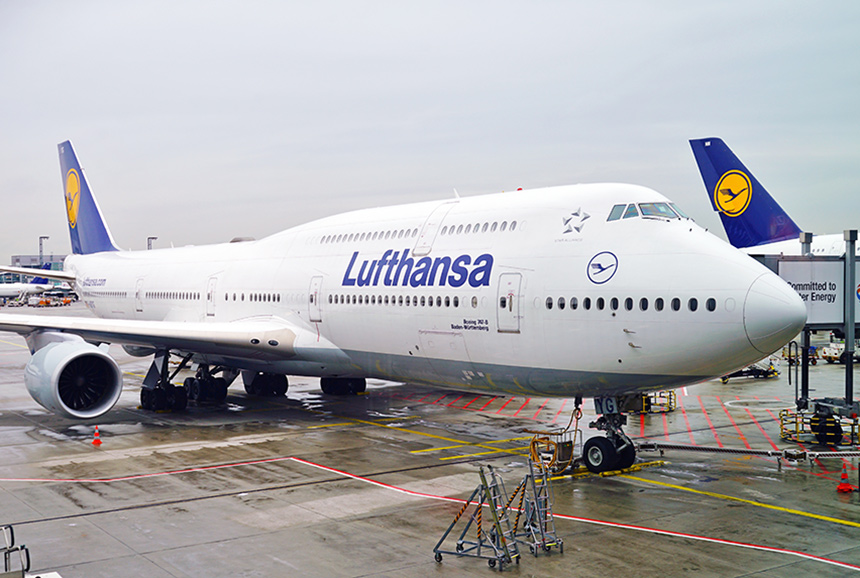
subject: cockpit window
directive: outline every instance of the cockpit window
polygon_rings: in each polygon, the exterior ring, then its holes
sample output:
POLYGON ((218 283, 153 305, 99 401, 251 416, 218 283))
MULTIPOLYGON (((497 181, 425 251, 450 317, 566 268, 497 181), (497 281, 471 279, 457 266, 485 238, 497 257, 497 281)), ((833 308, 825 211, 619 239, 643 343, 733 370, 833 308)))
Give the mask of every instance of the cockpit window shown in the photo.
POLYGON ((625 212, 623 217, 624 219, 638 217, 638 212, 635 205, 633 204, 629 204, 625 212))
POLYGON ((639 208, 643 216, 652 217, 657 217, 673 219, 679 218, 677 213, 675 213, 668 203, 640 203, 639 208))
POLYGON ((626 206, 627 205, 621 204, 619 205, 615 205, 612 209, 608 218, 607 221, 612 221, 620 219, 626 206))
POLYGON ((670 203, 670 205, 675 212, 683 218, 689 219, 691 218, 674 203, 670 203))

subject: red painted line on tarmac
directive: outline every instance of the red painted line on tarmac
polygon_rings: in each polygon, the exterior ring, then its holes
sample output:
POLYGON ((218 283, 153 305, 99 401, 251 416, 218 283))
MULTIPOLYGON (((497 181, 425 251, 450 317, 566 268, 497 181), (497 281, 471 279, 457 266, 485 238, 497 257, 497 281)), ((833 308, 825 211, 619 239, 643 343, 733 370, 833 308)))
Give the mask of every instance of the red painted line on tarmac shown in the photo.
POLYGON ((747 449, 752 449, 745 436, 737 425, 735 421, 730 414, 727 408, 719 396, 715 396, 717 401, 720 405, 724 411, 743 442, 747 449))
POLYGON ((459 395, 459 396, 449 403, 445 405, 449 407, 458 401, 463 397, 463 395, 459 395))
POLYGON ((482 411, 488 406, 495 400, 499 397, 497 396, 492 396, 482 407, 477 410, 478 411, 482 411))
POLYGON ((692 445, 699 445, 695 441, 691 427, 689 421, 686 410, 683 404, 682 398, 678 398, 678 404, 682 412, 688 433, 689 433, 690 439, 692 445))
POLYGON ((709 426, 714 436, 719 447, 724 447, 713 425, 709 415, 706 410, 701 396, 697 396, 704 415, 709 426))
POLYGON ((669 437, 668 422, 667 415, 664 411, 664 413, 662 413, 662 418, 664 430, 664 436, 667 442, 671 439, 669 437))
POLYGON ((473 403, 479 399, 480 399, 481 396, 479 395, 474 398, 461 409, 466 409, 473 403))
POLYGON ((531 419, 536 420, 538 416, 543 409, 547 404, 549 400, 547 397, 544 402, 538 409, 532 417, 531 419))
POLYGON ((503 409, 515 398, 512 397, 508 399, 503 406, 496 411, 496 414, 500 414, 503 409))
POLYGON ((640 436, 641 438, 645 438, 645 415, 640 413, 639 415, 640 423, 640 436))
POLYGON ((568 400, 564 399, 562 404, 551 423, 556 423, 568 400))
MULTIPOLYGON (((700 541, 773 553, 789 555, 813 561, 853 570, 860 571, 860 566, 792 550, 741 542, 686 533, 663 530, 647 527, 556 513, 554 513, 554 518, 596 525, 649 533, 657 535, 700 541)), ((296 462, 376 486, 412 496, 457 503, 466 504, 466 500, 417 492, 398 487, 317 464, 297 458, 291 458, 296 462)))
POLYGON ((417 401, 418 403, 422 402, 428 397, 432 394, 429 393, 427 394, 418 400, 417 401))
POLYGON ((235 467, 273 463, 292 460, 292 457, 280 457, 266 459, 209 466, 204 466, 179 470, 174 470, 111 478, 73 479, 49 478, 0 478, 1 482, 30 482, 67 483, 108 483, 174 475, 188 473, 203 472, 235 467))
POLYGON ((749 416, 761 432, 765 437, 775 451, 780 451, 780 449, 773 441, 756 418, 753 415, 751 411, 746 407, 745 410, 749 416))
POLYGON ((520 407, 513 415, 513 417, 518 417, 523 408, 530 402, 531 398, 526 398, 525 402, 520 407))
POLYGON ((443 395, 436 400, 430 403, 432 404, 436 404, 447 396, 448 395, 447 393, 443 395))

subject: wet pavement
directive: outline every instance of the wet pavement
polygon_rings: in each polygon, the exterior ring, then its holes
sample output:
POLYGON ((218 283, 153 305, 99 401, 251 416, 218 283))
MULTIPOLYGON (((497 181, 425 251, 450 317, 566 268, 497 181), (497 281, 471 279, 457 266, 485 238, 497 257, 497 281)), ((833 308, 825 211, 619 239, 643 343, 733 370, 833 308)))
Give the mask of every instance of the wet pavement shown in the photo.
MULTIPOLYGON (((234 383, 224 405, 191 405, 184 413, 152 413, 138 409, 140 382, 150 362, 110 348, 125 374, 126 387, 117 407, 97 421, 82 423, 49 414, 29 397, 22 378, 29 355, 21 337, 0 333, 0 524, 14 524, 17 540, 30 548, 34 573, 55 572, 63 577, 312 576, 485 576, 495 572, 482 560, 445 555, 441 563, 434 561, 433 547, 479 482, 478 465, 491 464, 511 492, 527 473, 528 431, 563 427, 570 418, 570 400, 486 396, 411 385, 371 382, 365 395, 350 397, 323 396, 315 379, 292 377, 286 398, 252 398, 234 383), (102 446, 92 445, 96 424, 102 446)), ((847 576, 860 569, 860 494, 837 494, 843 459, 778 465, 776 458, 677 451, 639 454, 638 471, 605 477, 591 475, 563 476, 553 481, 555 522, 565 548, 533 556, 521 545, 521 563, 504 568, 504 574, 530 576, 658 575, 663 576, 847 576)), ((779 410, 793 407, 794 386, 787 383, 787 365, 778 379, 711 381, 678 391, 674 412, 630 416, 626 430, 634 439, 709 447, 765 449, 802 448, 779 438, 779 410)), ((821 364, 810 369, 814 397, 842 396, 842 366, 821 364)), ((595 417, 589 400, 581 420, 586 438, 596 434, 586 426, 595 417)), ((845 460, 851 484, 858 483, 857 458, 845 460)), ((83 314, 78 305, 49 313, 83 314)), ((807 443, 806 450, 830 451, 807 443)))

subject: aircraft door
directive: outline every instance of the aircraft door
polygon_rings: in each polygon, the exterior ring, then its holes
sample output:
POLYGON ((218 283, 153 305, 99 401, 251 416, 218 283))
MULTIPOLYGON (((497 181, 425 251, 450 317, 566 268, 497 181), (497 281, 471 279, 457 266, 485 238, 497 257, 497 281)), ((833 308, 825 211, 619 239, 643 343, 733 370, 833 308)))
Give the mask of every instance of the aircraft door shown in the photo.
POLYGON ((321 292, 322 276, 316 276, 311 279, 308 299, 309 307, 309 318, 311 322, 321 322, 321 292))
POLYGON ((519 273, 502 273, 499 278, 497 306, 497 314, 498 332, 509 333, 520 333, 520 322, 521 318, 520 311, 522 275, 519 273))
POLYGON ((136 312, 143 312, 143 290, 144 278, 139 278, 136 283, 135 292, 135 308, 136 312))
POLYGON ((453 208, 457 201, 449 201, 435 208, 428 217, 421 229, 416 244, 412 253, 415 256, 424 256, 430 253, 434 241, 441 224, 448 212, 453 208))
POLYGON ((217 277, 212 277, 208 280, 206 296, 206 313, 208 317, 215 317, 216 290, 217 282, 217 277))

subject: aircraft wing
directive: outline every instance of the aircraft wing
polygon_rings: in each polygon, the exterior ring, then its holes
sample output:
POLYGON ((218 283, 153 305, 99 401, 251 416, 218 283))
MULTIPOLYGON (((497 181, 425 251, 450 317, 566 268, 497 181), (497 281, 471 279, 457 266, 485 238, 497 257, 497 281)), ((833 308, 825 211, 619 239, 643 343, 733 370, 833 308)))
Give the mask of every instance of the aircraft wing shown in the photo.
POLYGON ((0 265, 0 272, 10 273, 24 275, 32 277, 41 277, 72 283, 76 282, 76 277, 73 273, 62 271, 55 271, 42 269, 38 269, 0 265))
POLYGON ((69 333, 80 336, 86 341, 171 349, 202 354, 266 361, 303 361, 319 363, 349 363, 349 357, 333 344, 313 331, 282 318, 271 317, 253 318, 231 322, 182 322, 104 319, 82 317, 0 314, 0 331, 16 332, 27 338, 43 332, 69 333))

